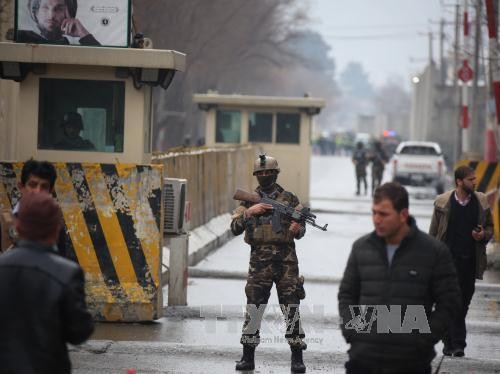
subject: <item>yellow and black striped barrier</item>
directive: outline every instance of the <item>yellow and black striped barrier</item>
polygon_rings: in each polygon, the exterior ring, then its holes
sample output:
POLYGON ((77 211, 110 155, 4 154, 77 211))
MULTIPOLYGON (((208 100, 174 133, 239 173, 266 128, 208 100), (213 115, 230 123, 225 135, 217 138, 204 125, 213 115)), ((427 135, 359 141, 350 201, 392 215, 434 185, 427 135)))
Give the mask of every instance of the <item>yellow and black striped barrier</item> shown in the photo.
MULTIPOLYGON (((162 176, 163 170, 161 165, 72 163, 54 163, 57 171, 55 194, 63 212, 66 235, 66 246, 67 256, 77 261, 85 271, 87 300, 90 309, 97 320, 114 321, 150 321, 161 317, 162 300, 161 273, 162 210, 162 176)), ((0 207, 12 208, 20 197, 17 188, 23 163, 0 162, 0 207)))
POLYGON ((500 243, 500 163, 496 162, 478 161, 462 160, 457 162, 457 166, 467 165, 474 169, 476 173, 477 182, 476 189, 477 190, 488 195, 488 200, 492 209, 494 225, 495 241, 500 243))

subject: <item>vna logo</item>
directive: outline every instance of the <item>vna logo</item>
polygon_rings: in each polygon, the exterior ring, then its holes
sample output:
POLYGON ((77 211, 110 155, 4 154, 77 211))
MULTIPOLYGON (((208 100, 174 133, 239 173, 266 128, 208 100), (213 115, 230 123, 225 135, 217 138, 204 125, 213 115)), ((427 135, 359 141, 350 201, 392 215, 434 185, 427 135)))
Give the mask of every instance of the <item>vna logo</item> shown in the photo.
POLYGON ((376 325, 377 333, 411 333, 416 330, 420 333, 431 333, 425 309, 422 305, 408 305, 402 319, 402 309, 401 305, 350 305, 349 307, 352 318, 345 325, 345 329, 352 329, 359 333, 371 333, 374 321, 377 321, 376 325))

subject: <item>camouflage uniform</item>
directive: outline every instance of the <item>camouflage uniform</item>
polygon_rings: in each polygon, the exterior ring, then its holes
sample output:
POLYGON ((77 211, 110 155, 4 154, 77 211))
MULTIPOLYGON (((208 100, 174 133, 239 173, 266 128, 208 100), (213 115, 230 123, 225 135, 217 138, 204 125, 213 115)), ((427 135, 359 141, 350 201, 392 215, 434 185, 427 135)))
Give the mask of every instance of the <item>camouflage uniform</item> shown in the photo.
POLYGON ((359 194, 360 192, 360 185, 363 181, 365 194, 367 190, 366 169, 368 159, 365 150, 359 147, 354 153, 352 159, 355 163, 356 181, 356 188, 357 186, 356 193, 359 194))
MULTIPOLYGON (((300 325, 299 305, 301 299, 306 298, 303 286, 303 277, 299 277, 298 261, 295 249, 294 239, 300 239, 305 233, 304 226, 295 237, 289 230, 290 222, 282 220, 282 231, 278 233, 273 232, 271 224, 271 215, 267 215, 246 218, 243 213, 251 204, 243 202, 234 212, 231 224, 231 229, 234 235, 239 235, 245 231, 245 242, 251 246, 250 264, 245 292, 247 297, 247 310, 240 343, 255 347, 259 344, 260 338, 259 331, 260 321, 255 325, 255 316, 250 317, 250 312, 255 312, 263 304, 267 304, 272 286, 274 281, 276 286, 279 302, 286 321, 287 330, 285 335, 291 347, 302 347, 304 335, 300 325)), ((280 202, 295 207, 299 206, 299 200, 295 195, 276 184, 276 192, 267 196, 280 202)), ((259 186, 255 191, 262 196, 264 195, 259 186)))
POLYGON ((384 150, 380 148, 375 150, 372 159, 372 194, 377 187, 380 186, 382 180, 385 167, 385 163, 389 160, 388 159, 387 155, 384 150))

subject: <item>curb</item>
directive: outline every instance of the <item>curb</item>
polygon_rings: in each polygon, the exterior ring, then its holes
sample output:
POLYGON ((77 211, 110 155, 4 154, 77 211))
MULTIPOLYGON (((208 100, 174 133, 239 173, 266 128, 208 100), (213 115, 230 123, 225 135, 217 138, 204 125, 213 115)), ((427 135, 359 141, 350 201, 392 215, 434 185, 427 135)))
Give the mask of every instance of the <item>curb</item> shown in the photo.
MULTIPOLYGON (((231 217, 230 213, 226 213, 213 218, 207 223, 192 230, 188 234, 188 266, 195 266, 205 258, 212 252, 217 249, 230 240, 233 236, 230 229, 231 217)), ((168 285, 169 253, 169 248, 165 245, 163 248, 161 277, 163 286, 168 285)))
MULTIPOLYGON (((193 267, 189 267, 189 277, 196 278, 213 278, 224 279, 247 280, 247 272, 238 271, 216 270, 211 270, 201 269, 193 267)), ((317 276, 304 274, 304 277, 308 283, 313 283, 336 284, 340 283, 341 279, 340 277, 317 276)), ((478 281, 475 286, 477 291, 482 292, 500 293, 500 284, 494 283, 489 283, 478 281)))

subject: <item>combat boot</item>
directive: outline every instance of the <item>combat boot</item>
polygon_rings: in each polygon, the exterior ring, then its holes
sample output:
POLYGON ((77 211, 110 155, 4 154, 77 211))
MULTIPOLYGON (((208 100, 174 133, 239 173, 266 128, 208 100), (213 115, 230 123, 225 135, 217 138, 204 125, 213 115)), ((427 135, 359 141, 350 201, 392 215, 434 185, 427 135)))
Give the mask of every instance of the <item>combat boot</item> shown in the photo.
POLYGON ((305 373, 306 371, 306 367, 303 362, 303 351, 302 347, 291 347, 291 353, 292 351, 291 360, 291 371, 295 373, 305 373))
POLYGON ((239 371, 252 370, 254 370, 255 366, 254 357, 255 351, 255 347, 250 345, 244 344, 243 347, 243 355, 240 361, 238 361, 237 360, 235 369, 239 371))

